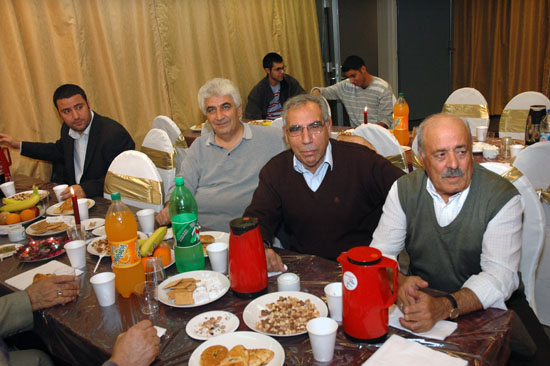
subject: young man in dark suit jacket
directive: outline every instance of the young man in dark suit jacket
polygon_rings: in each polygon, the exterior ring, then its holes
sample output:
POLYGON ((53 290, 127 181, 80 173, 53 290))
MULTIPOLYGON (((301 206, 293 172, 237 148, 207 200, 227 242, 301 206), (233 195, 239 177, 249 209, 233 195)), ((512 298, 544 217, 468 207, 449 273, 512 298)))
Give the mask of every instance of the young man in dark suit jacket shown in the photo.
POLYGON ((62 193, 62 199, 68 199, 70 195, 69 188, 72 187, 79 198, 101 196, 103 192, 104 179, 109 166, 114 158, 123 151, 135 149, 135 145, 132 138, 122 125, 115 121, 90 110, 86 94, 79 86, 71 84, 64 84, 55 91, 53 101, 60 116, 64 123, 61 128, 61 138, 54 143, 21 142, 8 135, 0 134, 0 143, 4 143, 13 148, 19 148, 21 155, 36 159, 49 161, 53 163, 52 181, 59 183, 67 183, 70 187, 62 193))

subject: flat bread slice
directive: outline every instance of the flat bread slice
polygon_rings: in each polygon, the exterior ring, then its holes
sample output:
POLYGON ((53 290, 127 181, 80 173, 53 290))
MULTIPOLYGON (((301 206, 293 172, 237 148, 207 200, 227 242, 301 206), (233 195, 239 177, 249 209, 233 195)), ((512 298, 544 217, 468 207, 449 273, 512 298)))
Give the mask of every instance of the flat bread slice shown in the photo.
POLYGON ((249 361, 248 365, 251 366, 260 366, 265 365, 270 362, 273 357, 274 357, 274 353, 272 350, 266 349, 250 349, 248 350, 249 356, 249 361))
POLYGON ((175 293, 174 302, 175 305, 189 305, 194 304, 193 292, 183 291, 172 291, 175 293))
POLYGON ((238 346, 233 347, 219 365, 220 366, 247 366, 249 361, 248 351, 245 347, 241 345, 236 345, 238 346))
POLYGON ((216 345, 209 347, 202 352, 200 358, 200 366, 218 366, 228 353, 228 349, 226 347, 219 345, 216 345))

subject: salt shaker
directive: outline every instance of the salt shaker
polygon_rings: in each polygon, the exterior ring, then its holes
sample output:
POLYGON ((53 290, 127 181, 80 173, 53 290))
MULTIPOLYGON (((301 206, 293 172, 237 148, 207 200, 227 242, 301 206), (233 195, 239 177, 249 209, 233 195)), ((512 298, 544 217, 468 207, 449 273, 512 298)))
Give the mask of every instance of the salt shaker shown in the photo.
POLYGON ((300 291, 300 279, 298 275, 293 273, 285 273, 280 275, 277 279, 278 289, 278 291, 300 291))

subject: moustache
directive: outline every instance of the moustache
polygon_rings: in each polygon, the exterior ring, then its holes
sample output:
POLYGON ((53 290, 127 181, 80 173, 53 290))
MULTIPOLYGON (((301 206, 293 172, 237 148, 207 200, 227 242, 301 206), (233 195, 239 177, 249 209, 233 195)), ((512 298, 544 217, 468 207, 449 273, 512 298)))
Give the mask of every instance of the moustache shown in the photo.
POLYGON ((442 176, 442 178, 460 177, 464 176, 464 171, 463 171, 459 168, 455 169, 450 169, 445 172, 442 176))

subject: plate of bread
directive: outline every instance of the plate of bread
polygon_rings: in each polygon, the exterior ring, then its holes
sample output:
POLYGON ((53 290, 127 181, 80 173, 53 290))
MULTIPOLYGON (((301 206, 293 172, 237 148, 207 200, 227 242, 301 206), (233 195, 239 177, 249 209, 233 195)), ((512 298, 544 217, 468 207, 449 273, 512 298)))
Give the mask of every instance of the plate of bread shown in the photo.
POLYGON ((220 298, 229 290, 230 284, 229 279, 225 276, 217 272, 204 270, 185 272, 171 277, 162 282, 158 287, 158 300, 167 306, 185 308, 201 306, 212 302, 220 298))
POLYGON ((194 366, 255 365, 280 366, 284 364, 285 356, 284 350, 280 343, 271 337, 261 334, 252 332, 243 331, 225 334, 209 339, 196 348, 189 360, 189 366, 194 366))

